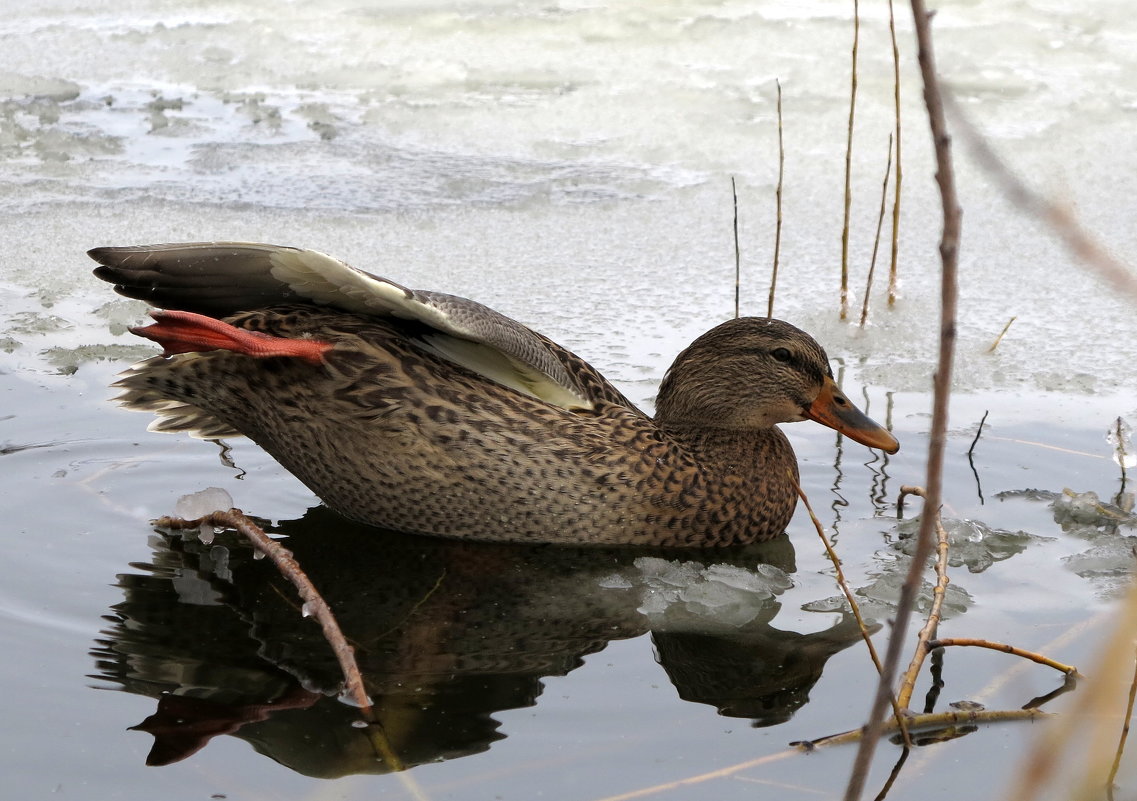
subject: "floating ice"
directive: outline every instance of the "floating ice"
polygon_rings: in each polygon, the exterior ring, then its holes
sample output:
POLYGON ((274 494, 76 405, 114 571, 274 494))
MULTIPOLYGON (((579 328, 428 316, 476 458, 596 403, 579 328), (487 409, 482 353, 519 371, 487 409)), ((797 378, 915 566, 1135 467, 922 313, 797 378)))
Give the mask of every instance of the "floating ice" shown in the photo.
POLYGON ((615 573, 603 578, 598 581, 598 586, 605 589, 631 589, 634 585, 627 578, 617 573, 615 573))
MULTIPOLYGON (((971 573, 981 573, 996 562, 1004 560, 1024 551, 1031 543, 1048 539, 1020 531, 1015 532, 1001 529, 994 529, 979 521, 947 518, 941 521, 949 540, 948 564, 953 567, 966 566, 971 573)), ((908 557, 914 553, 919 525, 919 517, 901 522, 898 528, 899 539, 893 546, 908 557)))
POLYGON ((180 497, 175 505, 174 516, 189 520, 194 520, 218 511, 227 511, 235 506, 233 500, 227 491, 220 488, 211 487, 201 491, 180 497))
POLYGON ((1052 504, 1054 518, 1064 532, 1083 537, 1095 537, 1105 534, 1115 534, 1120 527, 1132 528, 1137 527, 1137 516, 1132 513, 1132 497, 1126 493, 1121 494, 1115 499, 1129 508, 1101 501, 1098 495, 1092 491, 1080 493, 1065 489, 1061 495, 1056 497, 1052 504))
MULTIPOLYGON (((855 590, 854 594, 863 599, 860 603, 862 614, 866 617, 880 620, 893 615, 906 575, 906 570, 894 569, 885 573, 866 586, 855 590)), ((946 588, 940 619, 948 619, 964 612, 974 603, 972 596, 958 584, 952 583, 946 588)), ((913 606, 914 611, 924 615, 930 608, 934 597, 934 585, 927 581, 922 581, 913 606)))
POLYGON ((1125 536, 1123 537, 1103 537, 1090 548, 1082 553, 1066 557, 1062 560, 1068 568, 1083 578, 1113 575, 1126 575, 1133 572, 1137 558, 1137 537, 1125 536))
POLYGON ((654 628, 706 628, 708 624, 737 628, 747 624, 766 608, 769 600, 793 585, 790 577, 777 568, 763 564, 753 570, 731 565, 716 564, 708 567, 694 561, 672 561, 654 557, 642 557, 634 562, 641 575, 629 577, 611 577, 604 581, 610 586, 640 587, 642 595, 638 611, 652 619, 654 628))

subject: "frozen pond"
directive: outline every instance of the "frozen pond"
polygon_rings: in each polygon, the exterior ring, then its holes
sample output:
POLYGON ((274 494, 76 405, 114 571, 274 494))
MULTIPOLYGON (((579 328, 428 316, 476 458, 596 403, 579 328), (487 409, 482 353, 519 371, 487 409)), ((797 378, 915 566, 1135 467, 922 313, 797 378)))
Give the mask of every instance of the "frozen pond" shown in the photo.
MULTIPOLYGON (((779 547, 735 554, 601 554, 456 545, 361 529, 338 519, 256 447, 145 433, 147 419, 108 404, 113 374, 154 349, 124 331, 144 310, 90 276, 93 246, 222 239, 272 242, 318 249, 405 284, 472 297, 531 325, 585 357, 645 407, 676 352, 734 310, 731 176, 738 182, 743 313, 764 314, 773 244, 777 151, 776 79, 782 84, 787 171, 777 315, 811 332, 827 349, 849 395, 898 434, 903 450, 886 459, 810 423, 788 426, 808 492, 871 616, 886 621, 909 524, 894 519, 898 486, 922 482, 938 319, 939 213, 907 7, 899 7, 905 129, 899 303, 885 308, 885 246, 866 329, 837 320, 852 4, 832 2, 507 3, 503 2, 86 4, 62 0, 26 4, 0 18, 0 439, 7 555, 0 569, 0 671, 7 700, 0 763, 12 798, 412 798, 414 790, 363 749, 318 637, 269 568, 232 540, 210 548, 156 534, 148 524, 188 492, 221 485, 251 514, 275 521, 369 652, 372 689, 387 699, 386 728, 429 799, 603 799, 782 752, 787 744, 860 725, 875 671, 839 611, 831 569, 803 512, 779 547), (155 738, 129 729, 157 712, 169 767, 144 767, 155 738), (193 736, 162 727, 196 720, 193 736)), ((1068 260, 1056 238, 1009 206, 986 175, 957 148, 964 217, 959 355, 944 496, 958 555, 943 634, 1007 641, 1089 669, 1132 569, 1133 517, 1123 508, 1100 511, 1083 492, 1126 505, 1107 434, 1119 418, 1136 423, 1134 306, 1068 260), (985 411, 990 414, 972 466, 965 454, 985 411)), ((940 66, 966 112, 1027 180, 1064 200, 1123 260, 1136 252, 1137 26, 1126 4, 1101 0, 1080 6, 1037 1, 945 6, 935 17, 940 66)), ((892 113, 892 66, 886 5, 863 5, 850 256, 857 310, 870 260, 892 113)), ((918 752, 891 797, 1001 797, 1035 732, 1011 723, 918 752)), ((765 782, 786 798, 840 794, 853 752, 849 748, 783 759, 649 797, 752 799, 765 782)), ((1058 675, 994 652, 948 651, 941 698, 1013 709, 1060 686, 1058 675)), ((880 787, 897 751, 884 743, 869 788, 880 787)), ((1121 776, 1122 798, 1134 791, 1131 758, 1121 776)))

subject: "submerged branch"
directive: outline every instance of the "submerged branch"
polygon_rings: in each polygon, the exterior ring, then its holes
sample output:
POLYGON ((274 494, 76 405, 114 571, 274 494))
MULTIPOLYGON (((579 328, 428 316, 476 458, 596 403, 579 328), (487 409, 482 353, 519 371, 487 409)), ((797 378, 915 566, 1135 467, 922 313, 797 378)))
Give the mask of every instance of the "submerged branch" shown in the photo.
POLYGON ((294 585, 304 604, 303 608, 318 622, 339 663, 345 682, 345 690, 368 724, 367 733, 377 753, 393 771, 403 771, 406 767, 393 749, 381 726, 364 686, 362 676, 354 656, 354 650, 345 637, 328 605, 289 551, 270 537, 240 510, 235 508, 227 511, 216 511, 192 520, 176 517, 162 517, 152 522, 159 528, 184 529, 198 528, 203 525, 233 529, 245 537, 253 547, 267 556, 283 576, 294 585))

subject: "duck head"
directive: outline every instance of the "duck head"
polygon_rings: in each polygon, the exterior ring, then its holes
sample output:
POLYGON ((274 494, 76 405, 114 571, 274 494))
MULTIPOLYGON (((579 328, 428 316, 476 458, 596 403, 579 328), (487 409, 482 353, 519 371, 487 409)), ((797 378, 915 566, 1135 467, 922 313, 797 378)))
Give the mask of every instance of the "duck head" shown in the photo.
POLYGON ((661 426, 691 428, 764 429, 779 423, 811 419, 836 430, 859 443, 894 454, 899 448, 898 440, 854 406, 835 383, 825 352, 810 335, 783 321, 768 318, 746 317, 726 321, 695 340, 687 349, 680 353, 662 381, 656 403, 656 420, 661 426))

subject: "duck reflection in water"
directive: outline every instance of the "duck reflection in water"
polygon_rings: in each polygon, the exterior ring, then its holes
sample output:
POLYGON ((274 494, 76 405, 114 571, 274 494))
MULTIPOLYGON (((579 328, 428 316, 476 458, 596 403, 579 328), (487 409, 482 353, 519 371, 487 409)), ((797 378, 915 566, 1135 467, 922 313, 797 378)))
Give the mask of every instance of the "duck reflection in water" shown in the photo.
MULTIPOLYGON (((612 641, 652 633, 658 660, 683 699, 713 705, 724 715, 748 718, 758 727, 786 721, 805 703, 828 658, 859 639, 855 622, 844 618, 828 630, 807 634, 780 631, 770 625, 780 606, 776 598, 794 569, 794 551, 786 536, 765 544, 710 554, 582 549, 543 546, 491 545, 427 539, 354 525, 321 507, 276 529, 332 608, 356 654, 387 741, 403 766, 478 753, 501 737, 494 713, 536 704, 544 677, 565 675, 612 641), (667 594, 679 594, 671 569, 687 575, 682 602, 667 594)), ((147 764, 169 764, 195 753, 217 734, 234 734, 267 756, 305 775, 324 777, 391 771, 357 721, 356 709, 336 699, 343 676, 316 623, 304 618, 294 591, 267 560, 258 560, 244 543, 223 533, 209 546, 187 535, 158 533, 152 540, 153 562, 118 578, 126 598, 112 609, 111 624, 96 645, 97 678, 126 691, 158 698, 158 711, 136 727, 156 737, 147 764)))

